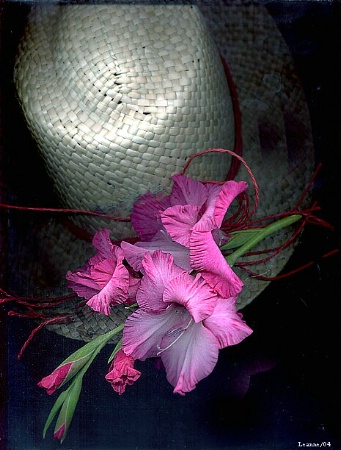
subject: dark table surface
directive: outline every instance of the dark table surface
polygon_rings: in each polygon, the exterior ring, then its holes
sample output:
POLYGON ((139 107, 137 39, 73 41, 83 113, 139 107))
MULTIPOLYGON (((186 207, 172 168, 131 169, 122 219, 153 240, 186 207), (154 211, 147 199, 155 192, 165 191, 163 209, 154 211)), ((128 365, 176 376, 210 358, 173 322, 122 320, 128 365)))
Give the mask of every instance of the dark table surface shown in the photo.
MULTIPOLYGON (((46 331, 41 332, 38 339, 34 339, 20 361, 15 358, 33 326, 29 321, 1 316, 2 379, 1 383, 3 409, 0 449, 25 450, 62 448, 69 449, 194 449, 267 449, 292 450, 317 443, 323 448, 341 449, 340 374, 338 364, 340 357, 340 255, 323 260, 322 255, 338 247, 340 242, 340 189, 341 185, 340 146, 341 142, 340 85, 341 6, 340 2, 302 1, 263 2, 277 23, 291 51, 303 84, 311 116, 316 159, 323 163, 313 194, 322 206, 321 216, 336 227, 333 232, 309 225, 286 269, 295 268, 311 260, 316 261, 310 268, 290 278, 274 282, 250 305, 244 309, 244 317, 255 333, 241 344, 221 352, 218 364, 213 373, 199 384, 193 392, 183 397, 174 395, 162 372, 155 370, 152 362, 143 363, 143 377, 122 396, 117 396, 103 379, 103 372, 109 352, 103 352, 92 366, 91 376, 85 377, 83 392, 68 436, 62 446, 49 435, 44 442, 41 437, 42 428, 54 401, 35 385, 65 357, 79 347, 79 343, 46 331), (242 396, 241 391, 249 381, 249 389, 242 396), (259 367, 270 369, 256 373, 259 367)), ((4 59, 7 64, 16 44, 16 30, 22 26, 27 6, 9 1, 4 7, 4 17, 12 23, 4 59)), ((10 79, 10 68, 2 64, 2 80, 7 90, 6 80, 10 79)), ((11 121, 11 134, 21 132, 11 121)), ((21 166, 23 185, 27 182, 27 175, 21 166)), ((9 118, 4 118, 3 127, 9 127, 9 118)))

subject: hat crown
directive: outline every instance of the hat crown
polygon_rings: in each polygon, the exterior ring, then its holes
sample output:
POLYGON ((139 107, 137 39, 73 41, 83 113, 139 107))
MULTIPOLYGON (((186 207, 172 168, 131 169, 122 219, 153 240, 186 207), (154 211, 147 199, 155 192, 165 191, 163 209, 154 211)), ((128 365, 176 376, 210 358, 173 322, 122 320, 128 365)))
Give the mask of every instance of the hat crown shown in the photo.
MULTIPOLYGON (((229 148, 233 145, 234 125, 228 86, 218 52, 198 8, 190 6, 142 5, 67 5, 50 7, 46 6, 34 8, 19 54, 16 69, 16 81, 18 92, 26 117, 63 205, 72 208, 97 210, 127 217, 136 198, 147 191, 169 190, 171 175, 181 171, 188 157, 199 151, 215 147, 229 148)), ((189 175, 199 178, 224 179, 228 171, 226 155, 214 155, 192 165, 189 175)), ((80 224, 94 232, 102 225, 92 218, 80 224)), ((121 238, 127 230, 112 237, 121 238)))

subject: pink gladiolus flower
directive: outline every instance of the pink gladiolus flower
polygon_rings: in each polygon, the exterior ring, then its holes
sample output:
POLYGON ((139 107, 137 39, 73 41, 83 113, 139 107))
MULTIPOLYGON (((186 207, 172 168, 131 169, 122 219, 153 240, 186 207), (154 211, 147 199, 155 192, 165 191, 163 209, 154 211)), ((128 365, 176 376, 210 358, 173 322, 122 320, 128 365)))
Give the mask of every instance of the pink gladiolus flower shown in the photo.
POLYGON ((221 185, 210 183, 204 184, 183 175, 173 175, 174 183, 171 194, 160 199, 150 193, 144 196, 135 204, 132 216, 132 222, 140 237, 149 241, 148 243, 140 243, 134 247, 127 249, 130 264, 135 263, 139 271, 145 251, 158 248, 172 254, 177 257, 176 264, 188 270, 199 271, 208 284, 220 295, 227 298, 235 296, 242 290, 243 284, 228 264, 218 248, 226 239, 220 230, 221 224, 232 201, 247 188, 247 183, 241 182, 229 181, 221 185), (164 246, 164 239, 159 240, 162 233, 168 234, 174 243, 183 246, 173 250, 164 246), (189 261, 185 251, 189 251, 189 261))
POLYGON ((66 425, 64 422, 60 427, 59 429, 54 432, 54 438, 60 440, 62 439, 66 431, 66 425))
POLYGON ((126 355, 121 348, 116 354, 110 367, 109 372, 105 377, 107 381, 111 384, 112 388, 120 395, 124 393, 127 385, 131 385, 141 376, 141 372, 140 372, 134 368, 134 359, 130 356, 126 355))
POLYGON ((224 299, 213 292, 200 274, 195 277, 176 266, 171 255, 157 251, 152 254, 146 253, 143 263, 143 276, 140 287, 137 293, 137 301, 140 308, 127 318, 123 334, 122 345, 125 353, 136 359, 144 360, 151 357, 160 357, 165 367, 168 381, 174 386, 174 391, 183 395, 194 389, 197 383, 212 372, 217 362, 219 350, 227 346, 236 344, 253 332, 242 320, 235 308, 235 298, 224 299))
POLYGON ((219 249, 221 234, 219 229, 229 206, 236 196, 245 190, 248 185, 244 182, 229 181, 221 185, 208 183, 204 185, 201 183, 176 174, 173 178, 175 182, 175 190, 183 192, 194 192, 190 198, 191 204, 185 205, 176 205, 168 208, 160 215, 163 225, 173 240, 189 248, 190 252, 190 261, 192 269, 199 271, 208 284, 220 295, 228 298, 236 295, 242 290, 243 284, 227 263, 219 249), (194 193, 199 190, 199 185, 201 189, 196 198, 194 193), (205 196, 202 187, 207 190, 205 196))
POLYGON ((69 362, 57 368, 49 375, 43 378, 38 384, 39 387, 46 389, 47 394, 51 395, 63 384, 71 370, 73 363, 69 362))
POLYGON ((121 248, 112 244, 110 240, 109 231, 104 229, 94 235, 93 244, 97 250, 97 254, 89 260, 87 264, 73 273, 69 271, 66 276, 69 281, 68 286, 76 292, 80 296, 88 300, 87 305, 96 311, 103 314, 110 315, 110 308, 115 305, 134 301, 134 296, 138 286, 139 280, 133 277, 123 263, 124 254, 121 248))

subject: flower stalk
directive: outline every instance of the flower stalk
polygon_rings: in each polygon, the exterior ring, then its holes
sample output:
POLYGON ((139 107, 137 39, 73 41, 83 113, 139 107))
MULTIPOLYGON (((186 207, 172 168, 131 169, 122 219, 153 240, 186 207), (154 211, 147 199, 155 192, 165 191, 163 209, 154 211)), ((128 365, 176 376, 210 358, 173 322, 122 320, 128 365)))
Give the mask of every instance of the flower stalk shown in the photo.
MULTIPOLYGON (((281 219, 263 228, 256 229, 252 235, 252 237, 248 240, 236 250, 225 258, 231 268, 235 264, 238 259, 245 254, 261 241, 270 235, 284 228, 289 226, 298 221, 302 218, 302 215, 296 214, 298 215, 293 215, 281 219)), ((221 247, 219 248, 222 252, 228 248, 228 244, 221 247)))
MULTIPOLYGON (((79 349, 66 359, 59 367, 68 366, 74 364, 75 368, 72 372, 72 367, 65 373, 65 378, 58 386, 54 386, 53 392, 67 382, 73 379, 69 387, 59 395, 49 415, 44 427, 43 434, 43 438, 45 438, 46 433, 58 411, 59 413, 54 431, 54 437, 62 443, 64 440, 73 417, 74 412, 77 405, 81 390, 83 377, 95 358, 101 350, 113 336, 123 330, 124 324, 121 325, 88 343, 79 349)), ((48 393, 51 393, 51 387, 44 386, 42 382, 50 377, 46 377, 38 385, 46 388, 48 393)))

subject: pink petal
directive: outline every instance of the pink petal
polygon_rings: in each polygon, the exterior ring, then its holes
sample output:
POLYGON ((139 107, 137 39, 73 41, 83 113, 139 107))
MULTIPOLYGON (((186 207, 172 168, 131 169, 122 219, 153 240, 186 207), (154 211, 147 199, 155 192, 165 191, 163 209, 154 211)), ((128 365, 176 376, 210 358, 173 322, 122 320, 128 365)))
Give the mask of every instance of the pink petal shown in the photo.
POLYGON ((95 311, 106 315, 110 315, 110 307, 125 302, 128 296, 129 282, 129 272, 120 262, 117 266, 112 277, 104 288, 96 295, 91 298, 86 304, 95 311))
POLYGON ((163 294, 165 287, 161 279, 159 283, 153 280, 146 275, 142 277, 141 282, 136 294, 136 301, 140 307, 147 311, 151 311, 158 312, 166 309, 167 305, 163 301, 163 294))
POLYGON ((121 371, 115 368, 110 371, 105 377, 105 378, 111 385, 115 392, 117 392, 120 396, 124 393, 127 385, 131 385, 141 376, 141 372, 133 368, 129 367, 124 367, 121 371))
POLYGON ((159 194, 155 195, 150 193, 147 193, 135 202, 131 216, 131 222, 134 229, 140 238, 145 241, 150 241, 153 237, 160 229, 162 225, 160 217, 160 213, 170 206, 169 200, 169 196, 165 196, 164 194, 159 194))
POLYGON ((184 271, 173 263, 173 259, 172 255, 159 251, 155 251, 152 255, 147 252, 142 263, 144 272, 139 290, 137 292, 136 298, 139 305, 141 307, 148 311, 160 311, 168 306, 163 301, 163 294, 165 287, 172 279, 176 277, 184 271))
POLYGON ((126 355, 125 353, 121 348, 115 355, 112 364, 112 366, 116 366, 122 364, 126 366, 133 367, 134 367, 134 359, 130 356, 126 355))
POLYGON ((119 265, 122 263, 124 255, 122 249, 111 244, 109 237, 108 230, 105 229, 95 235, 94 239, 95 243, 98 247, 98 254, 90 259, 87 264, 74 272, 68 271, 65 278, 69 281, 68 287, 74 290, 79 296, 89 300, 103 288, 111 278, 117 264, 119 265))
POLYGON ((177 341, 161 354, 162 361, 166 369, 167 379, 174 387, 174 393, 178 393, 182 395, 193 390, 198 382, 210 374, 213 370, 217 362, 218 356, 218 342, 212 333, 200 323, 193 323, 181 336, 177 341))
POLYGON ((113 258, 109 259, 106 259, 102 261, 90 269, 91 277, 96 283, 99 287, 101 289, 106 285, 111 278, 115 270, 116 266, 116 260, 115 262, 113 258))
POLYGON ((191 235, 190 244, 190 251, 191 265, 193 269, 199 271, 208 284, 219 294, 223 297, 228 298, 236 295, 242 290, 243 284, 227 263, 221 252, 215 242, 213 238, 209 223, 205 225, 205 221, 200 221, 194 228, 191 235))
POLYGON ((164 287, 171 279, 184 272, 183 270, 174 264, 174 259, 172 255, 164 252, 159 249, 151 254, 146 252, 144 260, 143 259, 142 264, 144 273, 153 281, 156 283, 163 283, 164 287))
POLYGON ((70 362, 56 368, 51 374, 43 378, 38 384, 39 387, 46 389, 47 394, 51 395, 63 384, 72 368, 74 362, 70 362))
POLYGON ((112 363, 110 367, 109 373, 105 377, 107 381, 109 381, 114 390, 119 393, 119 395, 123 394, 127 385, 131 385, 140 377, 141 373, 134 368, 134 359, 130 356, 126 355, 121 348, 116 354, 112 363))
POLYGON ((145 243, 141 242, 136 244, 138 246, 142 246, 150 251, 161 250, 165 253, 169 253, 173 256, 175 264, 180 267, 188 271, 192 270, 191 269, 189 255, 189 249, 173 241, 169 235, 166 230, 162 229, 156 234, 151 242, 145 243))
POLYGON ((137 292, 140 286, 141 278, 136 277, 129 274, 129 279, 128 296, 126 302, 129 305, 136 303, 136 298, 137 292))
POLYGON ((108 229, 102 229, 102 230, 96 233, 93 238, 92 242, 93 246, 97 249, 100 256, 104 259, 111 258, 113 253, 113 248, 116 247, 112 243, 110 239, 110 233, 108 229))
POLYGON ((100 289, 96 282, 92 279, 90 274, 79 272, 81 271, 74 272, 68 271, 66 275, 66 279, 68 280, 68 287, 74 291, 79 296, 84 298, 88 300, 92 297, 97 294, 100 289))
POLYGON ((214 214, 216 201, 220 192, 222 191, 223 185, 208 183, 206 184, 207 194, 207 200, 204 206, 205 209, 202 217, 204 220, 209 219, 213 220, 214 218, 214 214))
POLYGON ((215 203, 214 214, 214 218, 215 224, 219 229, 221 225, 228 208, 234 199, 242 192, 247 189, 248 186, 246 182, 241 181, 241 182, 229 181, 224 184, 217 197, 215 203))
POLYGON ((170 205, 194 205, 200 208, 205 202, 207 198, 207 191, 205 185, 184 175, 177 174, 172 176, 173 182, 174 182, 170 198, 170 205))
POLYGON ((212 219, 214 223, 215 227, 219 228, 230 205, 237 195, 242 192, 247 188, 247 183, 243 182, 228 181, 222 185, 215 184, 209 183, 206 184, 207 193, 207 200, 205 206, 205 210, 201 220, 212 219))
POLYGON ((137 272, 141 270, 142 268, 142 259, 143 261, 145 255, 149 250, 143 247, 142 247, 128 243, 123 241, 121 244, 121 247, 124 253, 125 257, 125 258, 130 266, 137 272))
POLYGON ((145 359, 158 356, 165 335, 175 329, 183 327, 184 321, 187 325, 189 315, 183 307, 176 308, 173 304, 165 310, 158 313, 152 313, 139 309, 126 319, 125 326, 123 331, 122 346, 125 353, 132 356, 135 359, 145 360, 145 359))
POLYGON ((59 428, 59 429, 54 431, 54 438, 57 439, 61 440, 66 432, 66 425, 67 424, 63 423, 62 424, 59 428))
POLYGON ((198 216, 200 208, 199 206, 191 205, 177 205, 166 209, 161 215, 161 219, 164 226, 166 230, 174 241, 184 246, 189 247, 189 244, 191 229, 196 223, 198 220, 198 216))
POLYGON ((240 315, 236 310, 234 297, 228 299, 218 298, 214 311, 208 318, 204 320, 204 326, 210 330, 216 337, 219 343, 219 348, 221 349, 228 346, 237 344, 247 337, 252 333, 252 329, 242 320, 240 315))
POLYGON ((184 306, 189 312, 196 323, 208 317, 213 312, 216 302, 217 296, 208 286, 199 274, 195 278, 187 273, 182 273, 168 283, 164 291, 163 298, 164 302, 171 303, 177 303, 184 306))
POLYGON ((185 247, 175 242, 173 242, 167 233, 163 232, 156 235, 159 239, 154 239, 150 242, 138 242, 134 245, 124 242, 121 243, 121 247, 124 251, 125 257, 130 266, 136 271, 140 271, 142 268, 142 261, 146 253, 147 252, 152 253, 157 250, 161 250, 165 253, 171 254, 174 258, 174 263, 185 270, 190 271, 191 269, 189 255, 189 250, 185 247))

